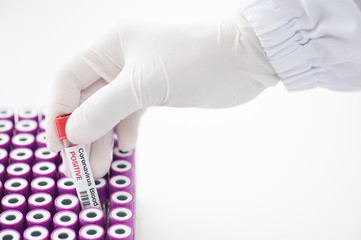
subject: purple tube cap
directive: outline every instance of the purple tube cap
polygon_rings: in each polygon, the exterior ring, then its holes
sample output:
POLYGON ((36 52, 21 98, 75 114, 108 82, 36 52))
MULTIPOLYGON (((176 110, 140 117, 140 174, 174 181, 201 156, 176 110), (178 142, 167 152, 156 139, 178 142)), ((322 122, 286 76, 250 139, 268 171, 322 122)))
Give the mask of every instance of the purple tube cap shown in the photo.
POLYGON ((104 229, 100 226, 93 224, 89 224, 91 225, 86 225, 82 227, 79 231, 79 239, 82 240, 104 240, 105 238, 105 233, 104 229))
POLYGON ((121 224, 114 224, 108 228, 108 239, 111 240, 133 240, 133 228, 127 225, 121 224))
POLYGON ((21 236, 19 232, 13 229, 5 229, 1 231, 0 232, 0 239, 6 239, 17 240, 21 240, 21 236))
POLYGON ((31 149, 25 148, 18 148, 11 150, 10 155, 10 161, 11 163, 20 162, 26 163, 32 166, 33 162, 33 153, 31 149))
POLYGON ((31 189, 32 193, 40 192, 44 192, 48 193, 53 196, 55 192, 55 182, 52 178, 48 177, 37 177, 31 181, 31 189))
POLYGON ((23 178, 11 178, 6 181, 4 185, 5 191, 7 194, 12 193, 18 193, 23 195, 26 197, 28 196, 29 186, 28 182, 23 178))
POLYGON ((116 146, 113 150, 113 160, 124 160, 133 161, 134 159, 135 150, 134 149, 126 152, 123 151, 117 147, 116 146))
POLYGON ((132 192, 133 188, 133 184, 131 179, 129 177, 121 175, 116 175, 118 176, 114 176, 109 179, 109 192, 112 193, 116 191, 127 191, 132 192))
POLYGON ((40 225, 48 228, 51 224, 51 216, 50 212, 44 209, 34 209, 30 211, 26 214, 26 216, 27 226, 40 225))
POLYGON ((130 177, 128 178, 132 178, 133 176, 133 167, 131 162, 124 160, 114 160, 111 165, 111 170, 110 168, 111 176, 120 175, 124 175, 130 177))
POLYGON ((129 208, 134 211, 134 195, 128 192, 124 191, 117 191, 113 193, 110 198, 110 208, 112 209, 118 207, 125 207, 129 208))
POLYGON ((12 194, 8 194, 2 198, 1 203, 3 211, 8 210, 16 210, 21 211, 24 215, 26 212, 27 206, 26 202, 26 198, 21 194, 15 193, 10 193, 12 194))
POLYGON ((35 135, 36 135, 38 127, 38 123, 34 120, 30 119, 25 119, 18 121, 15 126, 15 129, 16 133, 29 133, 35 135))
POLYGON ((38 193, 34 193, 28 197, 28 205, 30 210, 39 208, 41 209, 45 209, 52 213, 53 209, 53 199, 51 195, 47 193, 40 192, 38 193))
POLYGON ((80 222, 81 226, 83 226, 89 224, 94 224, 99 225, 103 227, 105 227, 105 222, 104 213, 101 209, 94 207, 91 207, 84 209, 80 212, 79 217, 80 222))
POLYGON ((35 145, 35 138, 32 134, 24 133, 20 133, 15 135, 14 135, 11 140, 11 141, 13 148, 23 148, 21 147, 33 149, 35 145))
POLYGON ((80 209, 79 203, 79 199, 75 196, 71 194, 62 194, 55 199, 55 205, 56 211, 68 210, 73 211, 76 213, 79 213, 80 209))
POLYGON ((66 177, 62 177, 57 181, 57 185, 58 193, 59 195, 64 194, 72 194, 76 196, 77 195, 76 190, 75 183, 73 179, 71 178, 66 177))
POLYGON ((73 229, 75 231, 77 231, 78 227, 78 215, 72 211, 68 211, 66 210, 64 211, 60 211, 55 214, 53 218, 54 228, 65 227, 73 229))
POLYGON ((54 153, 49 150, 49 149, 45 147, 41 147, 36 150, 34 154, 35 156, 35 160, 38 161, 50 161, 56 164, 58 163, 58 159, 59 157, 58 153, 54 153))
POLYGON ((134 221, 134 212, 128 208, 122 207, 118 207, 113 209, 112 209, 109 214, 109 221, 110 225, 112 225, 118 223, 123 223, 132 224, 134 221))
POLYGON ((7 168, 7 170, 8 178, 12 178, 19 177, 26 179, 29 182, 31 175, 31 171, 30 166, 26 163, 11 163, 7 168))
POLYGON ((65 227, 59 227, 61 228, 56 228, 51 234, 51 239, 54 240, 76 240, 77 235, 75 231, 73 229, 65 227))
POLYGON ((32 168, 33 176, 36 177, 49 177, 53 179, 56 179, 56 169, 57 171, 56 165, 52 162, 45 161, 41 161, 34 164, 32 168))
POLYGON ((31 226, 26 229, 23 234, 24 240, 48 240, 49 238, 49 233, 48 229, 42 226, 38 225, 33 225, 35 226, 31 226))
POLYGON ((19 120, 26 119, 31 119, 35 121, 38 121, 38 116, 39 114, 37 108, 29 106, 24 106, 20 108, 19 108, 17 112, 17 113, 19 120))
POLYGON ((0 119, 3 120, 9 120, 13 122, 14 122, 14 118, 15 114, 14 109, 9 106, 1 106, 0 109, 0 119))
POLYGON ((14 229, 21 233, 22 233, 24 225, 24 219, 23 215, 20 211, 16 210, 7 210, 3 212, 2 212, 0 216, 0 221, 2 230, 3 229, 14 229))

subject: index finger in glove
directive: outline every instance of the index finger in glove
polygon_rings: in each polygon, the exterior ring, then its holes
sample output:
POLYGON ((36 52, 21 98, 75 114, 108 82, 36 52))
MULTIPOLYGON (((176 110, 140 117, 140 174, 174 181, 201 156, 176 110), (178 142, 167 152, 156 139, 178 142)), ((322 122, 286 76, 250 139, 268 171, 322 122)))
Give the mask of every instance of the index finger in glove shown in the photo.
POLYGON ((51 91, 52 94, 46 117, 46 130, 47 146, 51 151, 56 152, 63 148, 61 143, 57 138, 56 130, 54 120, 56 116, 73 111, 81 104, 80 100, 82 91, 86 89, 91 85, 102 78, 109 82, 118 75, 122 68, 122 57, 120 53, 117 35, 112 32, 106 36, 97 43, 75 56, 65 65, 59 70, 55 77, 53 87, 51 91), (115 47, 117 50, 112 51, 115 47))

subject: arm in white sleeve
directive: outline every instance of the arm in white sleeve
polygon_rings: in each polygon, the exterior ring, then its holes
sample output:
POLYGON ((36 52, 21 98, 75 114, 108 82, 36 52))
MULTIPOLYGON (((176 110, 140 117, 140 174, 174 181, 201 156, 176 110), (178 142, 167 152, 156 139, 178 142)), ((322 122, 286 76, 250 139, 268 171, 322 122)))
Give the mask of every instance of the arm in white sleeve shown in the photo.
POLYGON ((244 0, 240 10, 254 29, 265 52, 276 72, 281 78, 287 89, 292 90, 299 90, 320 87, 341 91, 348 91, 361 90, 361 0, 332 0, 328 1, 318 0, 244 0))

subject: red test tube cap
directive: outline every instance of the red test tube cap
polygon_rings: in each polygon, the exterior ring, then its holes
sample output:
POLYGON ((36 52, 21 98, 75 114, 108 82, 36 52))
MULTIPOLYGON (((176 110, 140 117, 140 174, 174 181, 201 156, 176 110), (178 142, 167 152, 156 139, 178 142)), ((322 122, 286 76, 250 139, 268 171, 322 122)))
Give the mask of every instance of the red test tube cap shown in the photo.
POLYGON ((56 117, 55 120, 56 127, 57 133, 59 139, 67 139, 67 137, 65 129, 66 124, 68 119, 71 114, 72 113, 68 113, 56 117))

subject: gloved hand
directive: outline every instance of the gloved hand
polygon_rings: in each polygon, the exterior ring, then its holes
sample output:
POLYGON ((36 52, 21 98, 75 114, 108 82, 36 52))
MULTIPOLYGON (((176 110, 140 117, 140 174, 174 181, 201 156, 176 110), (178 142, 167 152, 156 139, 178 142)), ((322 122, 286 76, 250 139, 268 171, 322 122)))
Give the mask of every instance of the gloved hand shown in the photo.
POLYGON ((268 86, 274 85, 278 82, 278 78, 269 63, 252 29, 244 18, 238 13, 233 16, 214 21, 185 23, 124 22, 94 45, 75 56, 60 70, 55 79, 53 94, 47 115, 47 144, 50 150, 56 152, 63 148, 57 137, 53 118, 61 114, 73 111, 67 123, 66 130, 69 140, 74 143, 91 144, 90 161, 95 177, 102 177, 108 170, 111 163, 111 154, 112 131, 115 126, 119 141, 119 147, 124 151, 130 150, 135 146, 139 121, 144 109, 150 106, 221 108, 238 105, 248 101, 256 96, 268 86))

